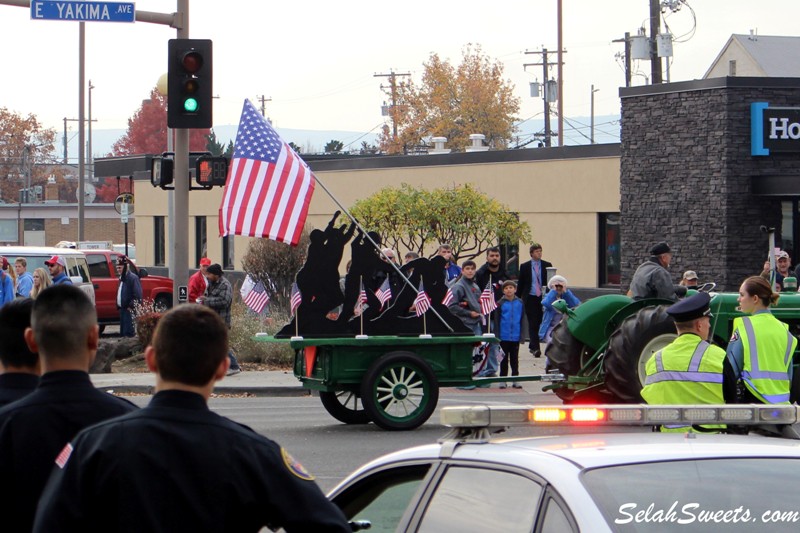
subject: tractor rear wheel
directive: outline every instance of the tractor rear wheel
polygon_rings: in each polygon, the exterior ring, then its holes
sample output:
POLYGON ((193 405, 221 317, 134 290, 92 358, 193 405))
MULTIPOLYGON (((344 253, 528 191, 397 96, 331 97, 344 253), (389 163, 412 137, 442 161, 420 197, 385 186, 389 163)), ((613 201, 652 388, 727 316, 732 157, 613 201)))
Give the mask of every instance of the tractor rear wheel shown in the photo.
MULTIPOLYGON (((545 354, 547 358, 547 371, 551 368, 557 368, 559 372, 567 376, 577 375, 583 365, 586 361, 587 349, 585 345, 576 339, 568 329, 566 321, 562 320, 553 330, 550 340, 545 349, 545 354)), ((566 387, 556 388, 552 391, 566 403, 575 400, 575 391, 566 387)))
POLYGON ((643 401, 640 393, 646 377, 646 363, 655 353, 670 344, 677 336, 673 319, 666 312, 666 304, 653 307, 646 307, 625 319, 617 330, 611 335, 604 359, 605 381, 607 389, 621 402, 638 403, 643 401))

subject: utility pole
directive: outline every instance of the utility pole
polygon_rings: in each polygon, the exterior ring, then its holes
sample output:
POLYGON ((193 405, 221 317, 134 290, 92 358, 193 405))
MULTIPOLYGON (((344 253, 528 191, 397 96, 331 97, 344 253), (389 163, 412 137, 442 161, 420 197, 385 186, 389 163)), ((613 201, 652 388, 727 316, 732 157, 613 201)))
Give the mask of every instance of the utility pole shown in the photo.
POLYGON ((590 112, 591 117, 590 122, 590 143, 595 145, 595 123, 594 100, 594 93, 599 91, 599 89, 595 89, 593 84, 591 85, 590 112))
MULTIPOLYGON (((398 132, 397 107, 397 76, 408 77, 411 73, 396 73, 391 70, 389 74, 381 73, 374 74, 374 77, 388 77, 390 84, 390 94, 392 103, 390 112, 393 124, 393 141, 397 142, 398 132)), ((386 88, 382 85, 380 86, 382 90, 386 88)))
POLYGON ((624 42, 624 54, 625 76, 625 87, 630 87, 632 82, 631 63, 631 44, 630 33, 626 32, 623 39, 616 39, 611 42, 624 42))
POLYGON ((662 75, 662 70, 661 59, 658 54, 657 41, 657 37, 660 32, 660 25, 661 11, 660 0, 649 0, 650 10, 650 40, 651 72, 651 80, 652 84, 659 84, 663 82, 662 75))
POLYGON ((563 146, 563 101, 565 92, 564 89, 563 66, 563 30, 562 0, 557 0, 557 69, 558 91, 557 109, 558 117, 558 147, 563 146))
POLYGON ((261 102, 261 110, 262 116, 266 118, 265 109, 265 104, 266 102, 270 102, 272 101, 271 97, 265 97, 265 95, 262 95, 256 98, 261 102))
MULTIPOLYGON (((540 54, 542 57, 542 63, 529 63, 523 64, 523 68, 530 66, 543 66, 543 86, 545 87, 544 94, 544 115, 545 137, 545 147, 551 147, 550 105, 553 96, 550 92, 550 86, 556 84, 548 84, 549 67, 556 64, 548 61, 548 50, 543 48, 542 51, 525 51, 525 54, 540 54)), ((556 96, 560 92, 560 88, 556 88, 556 96)))

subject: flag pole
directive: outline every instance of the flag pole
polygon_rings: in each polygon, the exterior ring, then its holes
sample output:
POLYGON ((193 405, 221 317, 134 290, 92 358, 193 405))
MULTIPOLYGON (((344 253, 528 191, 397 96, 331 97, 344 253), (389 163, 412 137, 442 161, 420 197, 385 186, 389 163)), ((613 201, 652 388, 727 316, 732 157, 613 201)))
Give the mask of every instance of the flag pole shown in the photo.
POLYGON ((363 276, 359 275, 359 280, 360 284, 358 300, 359 304, 358 304, 360 312, 359 314, 360 320, 360 332, 362 336, 364 335, 363 324, 363 318, 364 312, 362 299, 362 291, 364 290, 363 281, 363 276))
MULTIPOLYGON (((387 259, 383 254, 380 247, 349 211, 347 210, 316 175, 314 173, 314 179, 322 188, 340 209, 356 226, 364 236, 378 251, 383 259, 387 259)), ((415 287, 400 269, 393 261, 387 261, 400 276, 404 280, 405 284, 412 288, 418 294, 419 290, 415 287)), ((453 328, 448 324, 435 308, 431 308, 434 313, 450 332, 454 332, 453 328)))

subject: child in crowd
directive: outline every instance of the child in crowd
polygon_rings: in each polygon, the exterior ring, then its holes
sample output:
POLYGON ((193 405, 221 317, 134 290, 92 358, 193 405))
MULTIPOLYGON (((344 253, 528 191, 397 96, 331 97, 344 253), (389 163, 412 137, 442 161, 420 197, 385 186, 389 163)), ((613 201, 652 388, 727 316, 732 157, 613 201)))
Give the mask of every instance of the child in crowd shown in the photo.
MULTIPOLYGON (((515 296, 516 290, 516 285, 514 281, 508 280, 502 284, 503 297, 497 303, 498 307, 495 316, 494 330, 500 339, 500 346, 506 356, 502 360, 500 366, 500 376, 507 376, 510 362, 512 376, 519 376, 519 348, 522 326, 525 320, 524 305, 521 299, 515 296)), ((513 382, 512 387, 517 388, 522 388, 518 382, 513 382)), ((499 388, 505 389, 507 384, 501 383, 499 388)))

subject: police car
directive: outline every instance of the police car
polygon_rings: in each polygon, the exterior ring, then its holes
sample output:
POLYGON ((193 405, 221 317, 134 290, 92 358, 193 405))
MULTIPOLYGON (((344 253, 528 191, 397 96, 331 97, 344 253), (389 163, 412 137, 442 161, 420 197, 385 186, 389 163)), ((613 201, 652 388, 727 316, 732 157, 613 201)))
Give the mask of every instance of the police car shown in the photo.
POLYGON ((354 524, 354 529, 370 527, 370 531, 467 532, 540 532, 771 531, 800 531, 800 500, 796 495, 800 472, 800 441, 757 434, 731 435, 692 433, 618 433, 503 439, 489 438, 497 428, 526 425, 537 426, 580 425, 733 424, 740 426, 759 426, 759 431, 780 431, 795 438, 791 425, 800 421, 800 406, 719 405, 671 406, 622 405, 618 406, 489 406, 447 407, 442 410, 442 423, 453 430, 437 444, 417 447, 387 455, 359 468, 329 494, 354 524))

